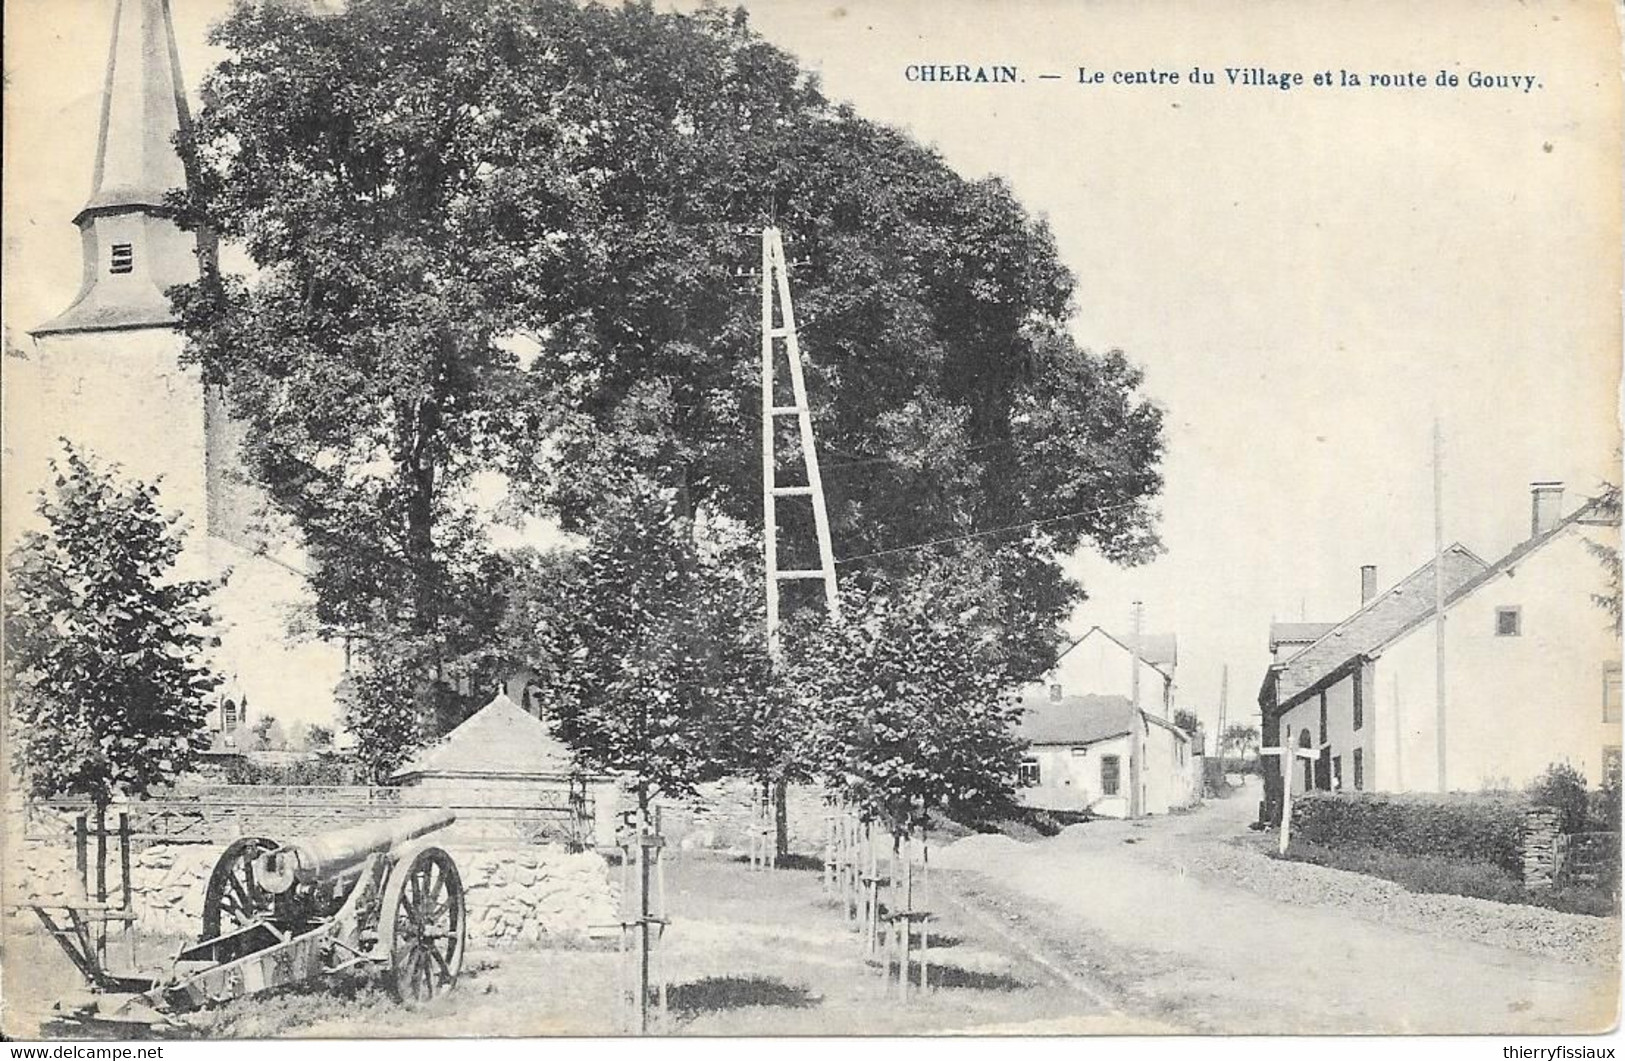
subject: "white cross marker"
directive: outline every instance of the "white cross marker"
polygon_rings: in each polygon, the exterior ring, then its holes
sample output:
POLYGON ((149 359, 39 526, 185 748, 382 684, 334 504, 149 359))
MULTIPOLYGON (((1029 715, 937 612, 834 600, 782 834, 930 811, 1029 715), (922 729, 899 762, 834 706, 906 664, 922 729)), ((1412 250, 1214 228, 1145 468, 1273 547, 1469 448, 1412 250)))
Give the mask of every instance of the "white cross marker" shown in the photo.
POLYGON ((1319 755, 1311 749, 1292 746, 1287 754, 1282 751, 1290 747, 1290 728, 1283 720, 1278 746, 1261 748, 1259 754, 1263 756, 1277 756, 1281 765, 1283 785, 1282 812, 1279 850, 1282 855, 1286 854, 1289 846, 1293 780, 1291 768, 1294 758, 1313 762, 1319 755))

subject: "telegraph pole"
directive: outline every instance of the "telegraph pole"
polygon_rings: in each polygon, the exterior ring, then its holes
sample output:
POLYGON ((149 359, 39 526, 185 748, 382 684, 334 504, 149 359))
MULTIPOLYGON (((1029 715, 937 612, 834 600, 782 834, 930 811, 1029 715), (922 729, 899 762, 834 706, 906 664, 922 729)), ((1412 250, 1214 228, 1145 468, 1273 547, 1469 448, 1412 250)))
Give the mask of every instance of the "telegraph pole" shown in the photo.
POLYGON ((1139 818, 1144 812, 1141 790, 1143 772, 1142 767, 1143 749, 1140 680, 1141 651, 1143 616, 1143 602, 1136 600, 1133 604, 1133 621, 1131 673, 1131 691, 1132 709, 1130 735, 1130 785, 1129 818, 1139 818))
POLYGON ((1444 568, 1442 434, 1441 421, 1436 417, 1434 422, 1433 441, 1433 473, 1435 557, 1433 574, 1436 650, 1436 724, 1437 786, 1440 793, 1447 792, 1446 707, 1446 620, 1444 612, 1444 568))
POLYGON ((1216 750, 1219 756, 1221 780, 1224 772, 1224 750, 1223 746, 1226 723, 1228 688, 1228 664, 1224 664, 1222 668, 1218 720, 1218 730, 1216 740, 1216 750))

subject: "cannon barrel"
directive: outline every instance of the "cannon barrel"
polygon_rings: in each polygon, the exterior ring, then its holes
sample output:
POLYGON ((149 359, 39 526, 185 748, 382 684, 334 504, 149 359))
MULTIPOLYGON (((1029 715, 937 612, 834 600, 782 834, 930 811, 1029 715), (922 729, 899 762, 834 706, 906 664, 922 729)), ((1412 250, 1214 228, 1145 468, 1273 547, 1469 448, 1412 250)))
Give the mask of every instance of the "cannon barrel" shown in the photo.
POLYGON ((422 811, 387 820, 332 830, 307 839, 290 842, 260 857, 257 868, 260 886, 273 893, 284 892, 296 885, 332 880, 364 862, 368 857, 446 827, 457 819, 451 810, 422 811))

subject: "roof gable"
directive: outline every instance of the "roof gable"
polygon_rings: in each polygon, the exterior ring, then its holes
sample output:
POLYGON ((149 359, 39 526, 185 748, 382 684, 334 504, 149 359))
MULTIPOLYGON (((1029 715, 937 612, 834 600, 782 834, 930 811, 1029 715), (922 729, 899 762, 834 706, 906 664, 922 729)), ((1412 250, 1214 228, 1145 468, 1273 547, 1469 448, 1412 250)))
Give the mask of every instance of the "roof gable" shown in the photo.
POLYGON ((573 758, 567 746, 553 737, 547 724, 526 712, 502 693, 416 757, 393 776, 398 780, 430 775, 476 775, 508 777, 569 774, 573 769, 573 758))
MULTIPOLYGON (((1480 588, 1504 575, 1510 575, 1519 563, 1579 525, 1594 526, 1612 526, 1611 521, 1597 519, 1600 502, 1596 499, 1590 499, 1572 514, 1561 520, 1549 531, 1527 539, 1511 549, 1507 554, 1474 577, 1448 592, 1443 606, 1446 613, 1457 604, 1480 588)), ((1422 625, 1423 621, 1433 616, 1431 605, 1426 614, 1418 617, 1396 631, 1372 651, 1378 653, 1405 637, 1422 625)))
MULTIPOLYGON (((1431 559, 1387 591, 1380 593, 1355 613, 1283 662, 1278 678, 1277 703, 1287 706, 1356 656, 1372 654, 1398 634, 1434 613, 1433 575, 1435 560, 1431 559)), ((1442 572, 1445 595, 1450 595, 1488 570, 1488 565, 1458 542, 1444 550, 1442 572)))
MULTIPOLYGON (((1177 662, 1177 635, 1171 634, 1142 635, 1140 639, 1141 649, 1138 657, 1142 662, 1156 670, 1171 682, 1173 669, 1177 662)), ((1136 654, 1129 646, 1129 641, 1115 636, 1096 624, 1060 652, 1057 657, 1057 662, 1096 634, 1132 657, 1136 654)))

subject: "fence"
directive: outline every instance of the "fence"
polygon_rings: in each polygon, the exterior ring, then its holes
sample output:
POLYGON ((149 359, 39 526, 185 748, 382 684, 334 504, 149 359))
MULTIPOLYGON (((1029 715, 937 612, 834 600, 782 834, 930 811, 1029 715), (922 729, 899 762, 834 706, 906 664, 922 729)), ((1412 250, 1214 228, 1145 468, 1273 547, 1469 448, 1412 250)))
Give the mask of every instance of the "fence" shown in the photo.
MULTIPOLYGON (((454 833, 459 840, 566 844, 578 850, 593 845, 595 802, 585 785, 461 786, 453 792, 367 786, 276 786, 215 784, 117 806, 129 815, 133 838, 140 847, 154 844, 223 843, 248 834, 280 839, 311 835, 329 829, 391 818, 422 806, 445 807, 458 814, 454 833)), ((30 839, 59 839, 74 817, 94 809, 86 799, 58 799, 27 804, 25 811, 25 836, 30 839)))
POLYGON ((1560 842, 1559 867, 1559 879, 1617 891, 1620 884, 1621 862, 1621 835, 1617 832, 1579 832, 1564 836, 1560 842))

